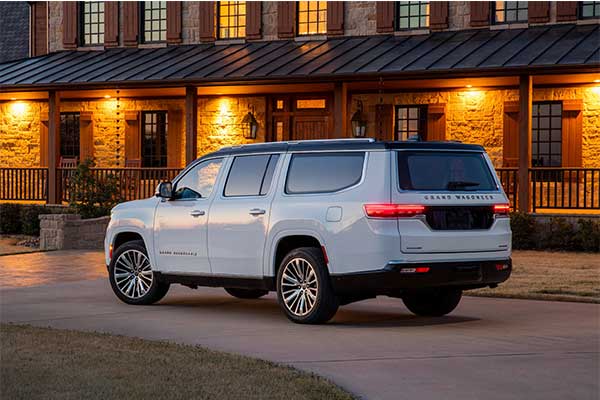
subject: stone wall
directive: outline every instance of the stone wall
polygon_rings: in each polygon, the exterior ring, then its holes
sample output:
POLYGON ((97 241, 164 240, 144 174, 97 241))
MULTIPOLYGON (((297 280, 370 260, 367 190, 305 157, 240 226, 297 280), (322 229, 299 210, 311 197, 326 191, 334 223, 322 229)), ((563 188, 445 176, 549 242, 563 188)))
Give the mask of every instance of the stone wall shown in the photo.
POLYGON ((62 50, 64 50, 63 43, 63 4, 59 1, 48 1, 48 22, 49 26, 48 33, 48 37, 49 45, 48 49, 50 53, 62 50))
POLYGON ((47 105, 43 102, 19 102, 0 102, 0 166, 5 167, 30 167, 39 166, 40 162, 40 126, 41 122, 40 117, 44 111, 47 115, 47 105))
POLYGON ((344 34, 350 36, 359 36, 376 34, 376 2, 372 1, 357 1, 353 2, 348 2, 345 4, 344 19, 344 34))
POLYGON ((246 143, 265 142, 265 125, 266 99, 262 97, 236 97, 216 97, 200 98, 198 106, 198 156, 217 150, 222 147, 246 143), (245 126, 241 122, 248 111, 252 111, 259 124, 259 128, 256 139, 244 139, 244 133, 245 126))
POLYGON ((200 42, 199 31, 199 25, 200 21, 199 12, 200 10, 199 3, 194 1, 183 1, 182 4, 182 40, 183 44, 196 44, 200 42))
MULTIPOLYGON (((463 90, 459 91, 438 91, 411 93, 383 93, 383 104, 408 105, 446 103, 446 139, 479 144, 486 148, 496 167, 502 166, 503 139, 503 117, 504 101, 518 101, 518 90, 463 90)), ((583 121, 583 167, 600 167, 600 87, 579 87, 577 88, 547 89, 534 89, 533 101, 580 99, 584 100, 583 121)), ((357 108, 357 100, 361 100, 368 119, 367 135, 374 137, 376 132, 375 107, 380 101, 380 94, 358 94, 352 96, 352 114, 357 108)))
POLYGON ((277 40, 277 2, 273 1, 267 1, 262 3, 262 40, 277 40))
POLYGON ((102 249, 107 226, 110 220, 109 216, 97 218, 82 220, 80 216, 75 214, 54 214, 52 215, 40 215, 40 250, 47 250, 78 249, 102 249))

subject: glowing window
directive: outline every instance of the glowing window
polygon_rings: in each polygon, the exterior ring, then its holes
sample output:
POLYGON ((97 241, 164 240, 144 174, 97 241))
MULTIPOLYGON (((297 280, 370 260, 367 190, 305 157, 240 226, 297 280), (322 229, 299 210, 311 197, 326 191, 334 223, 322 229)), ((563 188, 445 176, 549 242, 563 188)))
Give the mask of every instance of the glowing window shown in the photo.
POLYGON ((399 1, 396 6, 396 20, 397 30, 423 29, 429 27, 429 16, 430 14, 429 1, 399 1))
POLYGON ((142 22, 143 38, 144 42, 160 42, 166 40, 166 1, 145 1, 142 5, 142 22))
POLYGON ((396 134, 395 140, 401 140, 399 141, 407 140, 413 137, 417 136, 424 140, 425 127, 426 125, 425 119, 426 115, 426 108, 423 106, 396 106, 396 134))
POLYGON ((296 101, 296 108, 299 109, 325 109, 326 107, 326 100, 324 99, 301 99, 296 101))
POLYGON ((325 34, 327 30, 326 26, 327 24, 327 1, 301 1, 297 3, 298 11, 298 36, 306 35, 325 34))
POLYGON ((528 21, 528 1, 496 1, 494 4, 494 22, 497 24, 511 23, 526 22, 528 21))
POLYGON ((89 45, 104 44, 104 1, 85 1, 80 4, 81 22, 81 35, 82 45, 89 45))
POLYGON ((246 34, 246 1, 220 1, 218 9, 218 29, 219 39, 227 39, 244 38, 246 34))

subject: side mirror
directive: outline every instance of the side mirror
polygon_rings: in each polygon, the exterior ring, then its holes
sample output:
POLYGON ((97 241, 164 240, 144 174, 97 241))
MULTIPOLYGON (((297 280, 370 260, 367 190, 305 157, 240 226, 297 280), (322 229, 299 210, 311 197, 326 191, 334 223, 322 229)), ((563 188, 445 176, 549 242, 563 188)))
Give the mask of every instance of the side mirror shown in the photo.
POLYGON ((156 192, 156 196, 159 197, 163 198, 170 199, 173 197, 173 190, 172 183, 170 182, 161 182, 158 186, 156 192))

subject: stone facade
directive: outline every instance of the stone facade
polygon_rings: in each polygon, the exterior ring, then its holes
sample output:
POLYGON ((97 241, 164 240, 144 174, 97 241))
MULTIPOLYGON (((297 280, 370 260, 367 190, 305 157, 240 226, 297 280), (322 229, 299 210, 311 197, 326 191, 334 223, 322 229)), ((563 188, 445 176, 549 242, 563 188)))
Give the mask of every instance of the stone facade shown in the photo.
MULTIPOLYGON (((382 95, 383 104, 406 105, 432 104, 441 103, 446 104, 446 139, 483 145, 497 168, 502 166, 504 116, 504 101, 518 101, 518 90, 457 90, 455 91, 438 91, 411 93, 386 93, 382 95)), ((535 89, 533 93, 533 101, 551 101, 575 99, 582 99, 584 103, 582 130, 583 140, 583 167, 594 168, 600 167, 600 87, 574 87, 572 88, 544 89, 535 89)), ((360 99, 368 118, 367 135, 374 137, 376 132, 375 106, 380 103, 380 94, 372 94, 352 95, 352 116, 360 99)))
POLYGON ((63 43, 63 4, 59 1, 50 1, 48 4, 48 37, 49 45, 48 49, 50 53, 62 50, 64 50, 63 43))
POLYGON ((97 218, 82 220, 80 216, 75 214, 55 214, 51 215, 40 215, 40 250, 47 250, 78 249, 94 249, 98 250, 103 249, 104 238, 107 226, 110 220, 109 216, 97 218))
POLYGON ((200 42, 199 31, 199 27, 200 19, 199 15, 200 9, 198 2, 190 1, 191 2, 183 1, 182 4, 182 42, 185 44, 196 44, 200 42))
POLYGON ((347 2, 345 6, 344 15, 344 34, 350 36, 359 36, 376 34, 376 2, 372 1, 358 1, 354 2, 347 2))
POLYGON ((266 102, 265 97, 216 97, 200 98, 198 106, 198 156, 217 150, 221 147, 247 143, 264 142, 266 130, 265 124, 266 102), (259 124, 256 140, 243 138, 246 127, 241 121, 249 111, 252 111, 259 124))
POLYGON ((40 127, 41 121, 40 116, 45 112, 47 116, 47 106, 45 102, 20 102, 0 102, 0 166, 5 167, 30 167, 39 166, 40 162, 40 127))

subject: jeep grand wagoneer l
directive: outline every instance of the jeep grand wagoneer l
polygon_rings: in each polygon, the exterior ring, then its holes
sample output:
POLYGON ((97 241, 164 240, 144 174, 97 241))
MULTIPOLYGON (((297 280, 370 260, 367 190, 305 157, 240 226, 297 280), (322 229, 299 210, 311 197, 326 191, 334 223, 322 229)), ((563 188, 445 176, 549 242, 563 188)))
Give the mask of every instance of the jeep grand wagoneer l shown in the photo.
POLYGON ((447 142, 382 142, 358 139, 271 143, 228 147, 198 159, 171 182, 161 183, 154 198, 120 204, 114 208, 105 243, 110 282, 116 295, 128 304, 150 304, 162 299, 173 282, 189 286, 220 286, 238 298, 257 298, 276 290, 281 308, 293 322, 320 323, 331 319, 340 305, 380 295, 402 298, 408 309, 418 315, 439 316, 449 313, 457 306, 464 290, 495 286, 508 278, 511 271, 511 236, 508 201, 488 157, 481 146, 447 142))

